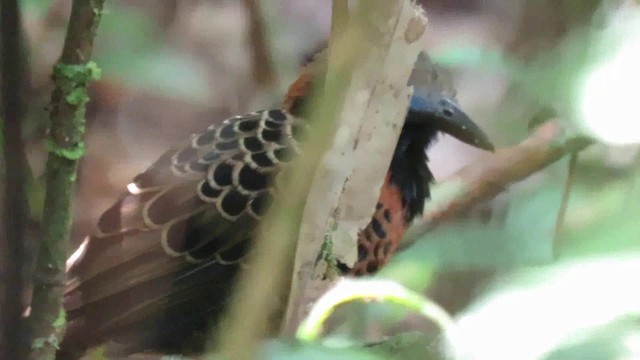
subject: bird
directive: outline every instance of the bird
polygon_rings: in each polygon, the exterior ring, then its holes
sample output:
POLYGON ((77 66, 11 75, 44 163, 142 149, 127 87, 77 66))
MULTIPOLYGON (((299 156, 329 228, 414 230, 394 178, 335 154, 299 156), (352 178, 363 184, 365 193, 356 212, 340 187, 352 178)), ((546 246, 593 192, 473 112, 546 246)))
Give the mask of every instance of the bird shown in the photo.
MULTIPOLYGON (((306 106, 326 68, 326 52, 320 50, 302 68, 299 78, 291 85, 281 107, 233 117, 211 126, 164 153, 145 171, 134 177, 121 197, 101 215, 93 232, 68 259, 64 306, 67 316, 67 330, 58 352, 58 359, 77 359, 88 349, 107 342, 117 344, 120 353, 151 351, 167 354, 202 353, 211 326, 215 326, 226 306, 237 274, 245 261, 254 232, 276 196, 285 196, 276 189, 277 178, 301 150, 312 129, 305 121, 306 106)), ((408 82, 413 88, 408 112, 371 220, 358 236, 358 260, 354 266, 338 265, 345 276, 360 276, 374 273, 388 261, 396 250, 405 231, 430 197, 429 186, 435 179, 428 167, 426 151, 442 131, 463 142, 482 149, 493 150, 493 145, 483 131, 461 108, 455 99, 455 92, 438 85, 438 71, 425 52, 420 52, 408 82)))

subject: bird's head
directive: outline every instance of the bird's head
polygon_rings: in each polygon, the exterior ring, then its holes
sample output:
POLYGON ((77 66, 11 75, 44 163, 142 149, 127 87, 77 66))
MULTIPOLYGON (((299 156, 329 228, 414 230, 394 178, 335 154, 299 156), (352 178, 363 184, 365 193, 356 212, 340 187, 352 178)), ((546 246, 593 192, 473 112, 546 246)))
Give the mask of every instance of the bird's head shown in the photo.
POLYGON ((408 113, 405 124, 405 131, 411 131, 412 137, 423 136, 428 139, 426 145, 439 132, 443 132, 452 136, 465 143, 481 149, 493 151, 494 146, 482 130, 460 107, 455 98, 455 92, 442 76, 443 70, 435 68, 426 54, 422 51, 418 57, 417 61, 408 83, 415 88, 411 99, 408 113))

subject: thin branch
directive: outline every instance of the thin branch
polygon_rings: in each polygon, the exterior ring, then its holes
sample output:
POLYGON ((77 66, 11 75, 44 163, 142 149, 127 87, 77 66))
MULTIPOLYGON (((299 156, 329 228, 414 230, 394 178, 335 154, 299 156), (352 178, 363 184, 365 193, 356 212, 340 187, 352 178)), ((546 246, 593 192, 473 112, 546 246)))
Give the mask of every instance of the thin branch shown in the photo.
POLYGON ((424 234, 442 223, 453 220, 473 206, 491 199, 501 193, 511 184, 520 181, 538 171, 557 161, 567 154, 579 151, 590 145, 592 141, 582 138, 565 139, 565 133, 558 121, 550 121, 537 128, 535 132, 527 139, 517 145, 497 150, 494 154, 489 154, 459 171, 452 177, 440 183, 434 188, 433 199, 426 205, 423 218, 411 227, 403 240, 403 247, 407 247, 418 239, 424 234))
POLYGON ((6 244, 4 283, 4 292, 0 311, 2 322, 0 349, 3 359, 22 358, 26 355, 25 329, 22 317, 24 306, 22 302, 25 285, 24 273, 26 261, 26 229, 28 218, 28 200, 25 186, 28 172, 28 165, 22 131, 25 108, 23 100, 25 80, 25 61, 22 34, 21 18, 17 0, 7 0, 2 2, 2 14, 0 19, 2 38, 2 97, 3 120, 2 127, 4 166, 3 211, 2 230, 6 244))
POLYGON ((560 205, 558 212, 554 231, 553 246, 553 255, 558 254, 557 249, 559 249, 561 245, 559 242, 569 204, 570 196, 575 180, 575 175, 577 167, 578 153, 573 151, 570 155, 567 177, 560 205))
POLYGON ((99 70, 94 63, 90 62, 94 40, 102 11, 104 0, 74 0, 62 55, 54 70, 53 78, 55 85, 50 106, 50 122, 49 155, 46 167, 46 193, 43 220, 43 237, 39 247, 39 251, 34 278, 34 289, 31 312, 31 324, 34 338, 32 342, 32 359, 53 359, 65 324, 62 303, 66 254, 69 242, 72 214, 71 210, 76 181, 78 160, 84 155, 83 135, 85 126, 85 106, 88 100, 87 87, 89 82, 99 77, 99 70))

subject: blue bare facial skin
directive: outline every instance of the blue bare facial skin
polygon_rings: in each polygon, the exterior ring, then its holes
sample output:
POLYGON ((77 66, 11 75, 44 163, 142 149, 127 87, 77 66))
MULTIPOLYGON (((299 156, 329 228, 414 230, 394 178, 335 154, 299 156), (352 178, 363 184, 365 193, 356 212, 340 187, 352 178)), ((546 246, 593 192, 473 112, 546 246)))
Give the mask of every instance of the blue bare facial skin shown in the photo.
POLYGON ((407 121, 417 125, 422 124, 429 129, 446 133, 467 144, 485 150, 494 151, 494 146, 482 130, 460 107, 453 94, 448 94, 438 87, 438 74, 426 53, 422 52, 418 55, 413 71, 407 85, 413 86, 413 94, 411 99, 407 121))
POLYGON ((414 121, 427 121, 432 123, 437 130, 448 134, 465 143, 478 148, 491 151, 494 151, 494 146, 490 141, 488 137, 482 130, 460 107, 454 100, 443 94, 435 93, 423 88, 414 88, 414 94, 411 99, 409 112, 413 115, 408 118, 414 121))

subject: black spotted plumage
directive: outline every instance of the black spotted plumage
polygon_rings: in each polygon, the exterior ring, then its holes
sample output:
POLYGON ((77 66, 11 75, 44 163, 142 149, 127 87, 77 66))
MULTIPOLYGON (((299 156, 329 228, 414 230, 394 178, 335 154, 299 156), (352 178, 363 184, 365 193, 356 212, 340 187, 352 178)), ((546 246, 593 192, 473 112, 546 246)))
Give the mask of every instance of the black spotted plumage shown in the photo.
POLYGON ((264 150, 263 141, 262 141, 256 136, 248 136, 244 138, 243 137, 242 142, 243 146, 251 153, 260 152, 264 150))
POLYGON ((258 128, 259 124, 259 119, 246 119, 248 120, 243 120, 238 122, 237 126, 239 131, 245 133, 251 132, 256 130, 258 128))
POLYGON ((206 131, 198 136, 196 138, 194 145, 194 147, 201 147, 205 146, 210 143, 215 139, 216 135, 216 131, 215 129, 211 129, 207 131, 206 131))
POLYGON ((216 165, 218 166, 211 167, 209 171, 211 174, 209 179, 214 187, 220 188, 232 185, 232 181, 233 163, 225 162, 221 163, 216 165))
POLYGON ((222 154, 219 151, 215 150, 211 150, 199 158, 195 158, 190 161, 191 162, 198 162, 203 163, 208 165, 220 158, 222 154))
POLYGON ((207 201, 207 202, 214 201, 221 194, 223 190, 219 189, 215 189, 211 187, 210 183, 205 180, 200 183, 198 190, 198 194, 202 197, 200 198, 207 201))
POLYGON ((217 132, 219 137, 224 140, 234 139, 237 135, 237 131, 235 127, 237 125, 234 123, 230 123, 221 127, 217 132))
POLYGON ((264 191, 257 196, 251 201, 250 206, 250 210, 254 216, 259 217, 264 215, 272 202, 272 194, 268 191, 264 191))
POLYGON ((65 303, 69 328, 64 344, 66 349, 76 347, 79 353, 86 347, 108 339, 121 343, 129 351, 151 348, 159 351, 180 352, 197 342, 195 334, 204 333, 210 317, 220 312, 238 266, 246 253, 253 229, 267 210, 277 189, 273 188, 273 178, 280 168, 298 152, 298 143, 291 135, 291 127, 301 121, 282 110, 270 110, 233 118, 193 136, 188 143, 164 154, 145 172, 136 176, 121 199, 104 213, 94 234, 87 238, 84 254, 69 265, 65 303))
POLYGON ((237 182, 243 190, 250 191, 258 191, 267 188, 268 177, 257 169, 252 167, 248 164, 244 164, 241 168, 238 173, 238 177, 237 182))
POLYGON ((258 152, 253 154, 252 153, 250 157, 253 164, 258 167, 268 168, 272 167, 276 164, 276 160, 275 162, 272 156, 271 158, 268 153, 263 151, 264 152, 258 152))
POLYGON ((189 162, 187 166, 187 169, 192 172, 199 172, 203 173, 207 171, 208 168, 210 163, 206 163, 208 162, 201 160, 203 159, 199 159, 190 161, 189 162))
POLYGON ((238 148, 239 144, 238 140, 229 140, 231 141, 220 142, 216 143, 215 148, 219 151, 223 152, 232 151, 238 148))

